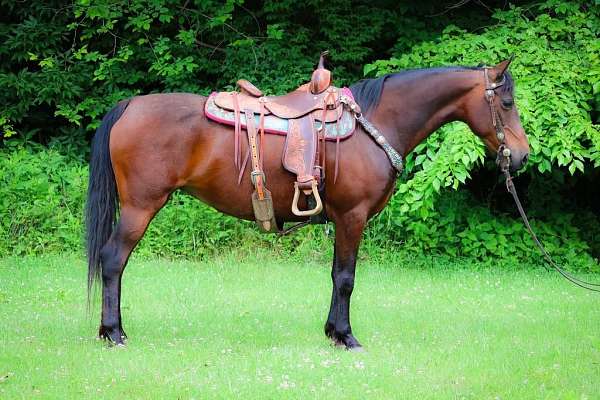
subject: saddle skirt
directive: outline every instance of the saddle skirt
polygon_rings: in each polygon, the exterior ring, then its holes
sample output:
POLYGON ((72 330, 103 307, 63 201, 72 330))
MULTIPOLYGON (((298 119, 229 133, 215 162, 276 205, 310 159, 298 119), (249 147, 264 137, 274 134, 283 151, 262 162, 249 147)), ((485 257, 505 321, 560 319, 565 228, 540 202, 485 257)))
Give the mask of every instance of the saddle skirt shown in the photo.
MULTIPOLYGON (((320 130, 322 123, 322 101, 306 102, 302 104, 302 99, 306 93, 300 88, 287 95, 276 97, 254 97, 238 93, 238 109, 242 111, 249 109, 253 111, 255 119, 255 126, 259 126, 261 109, 261 99, 265 99, 264 103, 264 132, 269 134, 286 135, 290 132, 290 120, 300 118, 313 112, 314 130, 320 130), (279 97, 284 102, 276 102, 279 97), (294 100, 301 105, 293 104, 294 100)), ((344 140, 351 136, 355 129, 355 115, 342 107, 338 107, 331 110, 327 110, 325 120, 325 139, 331 141, 344 140)), ((207 118, 222 124, 234 126, 236 119, 233 92, 213 92, 206 101, 204 111, 207 118)), ((247 130, 246 114, 239 113, 241 127, 247 130)), ((339 88, 340 93, 352 98, 352 92, 347 88, 339 88)), ((309 95, 314 98, 318 96, 309 95)))

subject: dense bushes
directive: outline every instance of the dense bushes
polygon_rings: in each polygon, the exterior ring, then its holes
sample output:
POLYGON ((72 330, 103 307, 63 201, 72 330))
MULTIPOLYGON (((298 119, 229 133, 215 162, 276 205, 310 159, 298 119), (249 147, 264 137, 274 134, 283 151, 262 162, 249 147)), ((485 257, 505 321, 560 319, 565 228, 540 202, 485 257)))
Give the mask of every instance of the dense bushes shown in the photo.
MULTIPOLYGON (((13 254, 18 255, 62 251, 83 252, 83 222, 82 213, 87 182, 87 167, 56 151, 38 148, 34 150, 20 149, 0 152, 0 205, 3 211, 0 217, 0 255, 13 254)), ((521 258, 538 259, 537 251, 531 244, 519 221, 505 216, 494 215, 486 208, 479 206, 477 201, 466 191, 446 193, 438 202, 437 209, 438 217, 423 221, 417 220, 410 223, 411 231, 407 234, 405 225, 399 225, 393 220, 392 213, 385 213, 371 221, 362 251, 372 256, 380 256, 382 252, 426 251, 433 254, 471 257, 492 265, 499 263, 505 266, 518 265, 521 258)), ((175 193, 169 203, 154 219, 136 254, 175 257, 205 257, 227 249, 231 251, 253 252, 258 246, 286 254, 330 254, 332 242, 321 227, 307 227, 300 233, 281 238, 259 234, 250 223, 225 216, 183 193, 175 193)), ((553 255, 579 269, 594 269, 594 263, 588 254, 589 246, 582 240, 579 230, 573 226, 573 214, 555 212, 544 222, 536 221, 535 226, 553 255)))
MULTIPOLYGON (((517 84, 516 99, 533 151, 527 171, 517 180, 538 231, 553 254, 584 267, 597 268, 589 255, 600 256, 600 205, 580 188, 599 186, 600 136, 597 129, 600 70, 598 31, 600 27, 599 9, 584 1, 549 0, 543 3, 524 2, 526 6, 510 6, 491 15, 474 7, 454 8, 429 0, 406 6, 383 0, 366 5, 356 2, 284 2, 245 4, 241 1, 183 3, 173 0, 134 0, 126 3, 101 0, 33 2, 18 4, 0 0, 5 16, 0 18, 0 131, 3 137, 0 152, 0 254, 70 250, 81 250, 83 241, 81 218, 86 183, 88 139, 104 112, 119 99, 139 93, 182 90, 205 94, 214 89, 230 87, 239 76, 249 77, 270 93, 284 91, 307 79, 319 51, 330 48, 336 81, 340 84, 405 68, 493 63, 514 53, 517 57, 511 68, 517 84)), ((367 232, 366 250, 392 249, 471 257, 487 261, 539 258, 512 207, 511 200, 502 193, 498 178, 479 140, 462 124, 452 124, 436 132, 409 157, 398 191, 384 212, 372 221, 367 232)), ((281 250, 321 251, 330 241, 317 226, 282 240, 258 235, 251 224, 223 216, 183 194, 176 194, 152 224, 138 252, 175 256, 202 256, 226 247, 250 242, 281 250)))
POLYGON ((85 200, 84 194, 87 183, 87 167, 81 163, 73 162, 54 151, 33 151, 21 149, 1 153, 0 164, 0 206, 2 210, 0 214, 0 254, 12 254, 39 253, 69 249, 79 249, 82 242, 81 231, 82 206, 85 200))

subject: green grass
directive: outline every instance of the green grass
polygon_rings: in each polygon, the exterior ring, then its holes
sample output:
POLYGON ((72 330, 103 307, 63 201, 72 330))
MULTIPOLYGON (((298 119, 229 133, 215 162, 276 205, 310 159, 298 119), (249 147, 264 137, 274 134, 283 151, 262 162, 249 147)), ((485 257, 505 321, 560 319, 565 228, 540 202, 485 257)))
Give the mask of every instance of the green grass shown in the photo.
POLYGON ((85 264, 81 258, 66 255, 37 258, 7 258, 0 261, 0 398, 127 398, 266 399, 270 398, 367 399, 441 399, 456 398, 479 399, 600 398, 600 295, 573 287, 553 274, 535 271, 474 271, 457 262, 418 259, 401 262, 363 260, 358 269, 352 312, 354 333, 368 351, 356 354, 332 347, 321 331, 330 301, 330 272, 326 262, 296 263, 279 259, 260 258, 242 260, 226 255, 209 262, 184 262, 131 260, 123 281, 124 325, 130 339, 125 349, 110 347, 94 339, 98 321, 98 303, 90 317, 85 312, 85 264))

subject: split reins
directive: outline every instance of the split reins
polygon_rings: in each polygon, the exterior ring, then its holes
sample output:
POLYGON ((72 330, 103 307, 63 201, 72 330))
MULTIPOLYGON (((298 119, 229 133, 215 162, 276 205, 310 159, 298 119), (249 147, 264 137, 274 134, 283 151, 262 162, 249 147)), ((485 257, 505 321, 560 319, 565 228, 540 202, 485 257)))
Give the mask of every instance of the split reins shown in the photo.
POLYGON ((488 68, 484 68, 485 88, 485 97, 488 102, 493 123, 499 143, 497 162, 506 179, 506 186, 507 190, 512 196, 526 228, 534 242, 541 252, 548 264, 567 280, 576 285, 585 289, 596 292, 600 292, 600 284, 584 281, 569 273, 559 266, 555 262, 544 247, 531 227, 529 220, 519 198, 510 173, 511 153, 505 142, 505 129, 511 130, 509 126, 504 125, 502 120, 494 105, 495 89, 501 87, 505 82, 505 75, 500 82, 490 82, 488 75, 488 68))

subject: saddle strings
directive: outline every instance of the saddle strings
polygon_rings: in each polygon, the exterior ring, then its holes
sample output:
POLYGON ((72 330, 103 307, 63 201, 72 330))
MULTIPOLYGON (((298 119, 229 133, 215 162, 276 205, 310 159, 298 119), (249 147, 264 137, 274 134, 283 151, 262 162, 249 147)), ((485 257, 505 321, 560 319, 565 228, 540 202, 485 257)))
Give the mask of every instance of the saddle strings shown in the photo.
POLYGON ((238 100, 238 96, 237 92, 233 92, 232 97, 234 108, 234 122, 235 126, 234 131, 234 163, 239 170, 240 166, 240 162, 241 152, 240 146, 241 126, 241 122, 240 109, 238 100))

